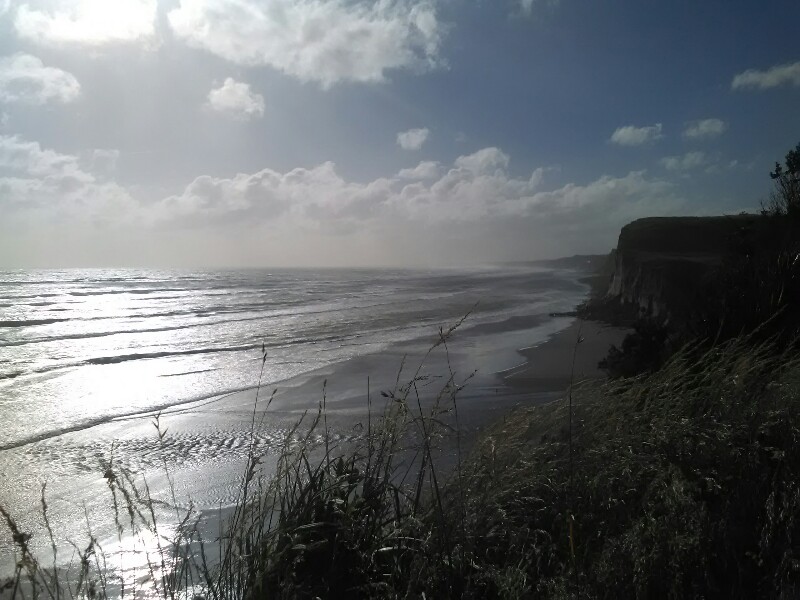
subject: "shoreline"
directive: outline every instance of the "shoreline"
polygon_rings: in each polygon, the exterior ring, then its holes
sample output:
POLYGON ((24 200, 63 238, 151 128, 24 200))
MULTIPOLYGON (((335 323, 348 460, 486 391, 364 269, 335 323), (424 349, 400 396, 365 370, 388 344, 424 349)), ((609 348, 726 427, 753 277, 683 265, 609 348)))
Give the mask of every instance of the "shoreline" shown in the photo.
MULTIPOLYGON (((108 459, 112 442, 116 446, 115 458, 150 479, 153 491, 161 495, 169 482, 163 475, 162 457, 169 462, 180 502, 191 497, 197 510, 210 516, 235 502, 250 439, 256 438, 259 451, 271 456, 305 410, 314 415, 325 394, 327 398, 327 423, 337 443, 347 444, 369 416, 368 383, 373 417, 380 415, 386 401, 380 394, 413 377, 423 356, 437 336, 432 334, 274 384, 262 385, 255 404, 255 388, 164 409, 160 421, 169 432, 160 446, 151 421, 154 411, 133 415, 3 451, 6 477, 32 481, 31 472, 38 472, 48 480, 48 502, 53 506, 59 529, 69 538, 80 539, 85 509, 95 515, 99 532, 112 523, 101 463, 108 459), (266 417, 253 436, 250 432, 254 407, 260 412, 268 406, 266 417), (54 471, 52 457, 75 456, 69 464, 59 460, 60 472, 54 471), (407 357, 402 375, 397 371, 407 357)), ((468 449, 479 436, 505 415, 521 406, 533 406, 559 399, 569 385, 574 344, 579 325, 587 339, 578 349, 574 379, 601 375, 595 364, 605 355, 611 343, 619 343, 626 332, 597 323, 581 322, 573 317, 531 314, 489 324, 479 324, 457 332, 446 354, 441 346, 425 360, 420 375, 430 378, 423 407, 444 384, 452 360, 457 383, 470 376, 470 368, 481 368, 458 395, 458 421, 463 449, 468 449)), ((36 531, 39 486, 32 483, 24 489, 6 490, 4 501, 15 508, 25 506, 24 513, 15 515, 22 528, 36 531)), ((0 563, 6 562, 8 548, 0 548, 0 563)))
POLYGON ((606 356, 611 345, 619 345, 631 329, 610 325, 596 321, 589 321, 577 318, 570 325, 536 346, 519 350, 525 358, 525 363, 504 373, 503 380, 507 385, 532 392, 543 392, 562 393, 572 383, 605 378, 605 373, 597 367, 598 362, 606 356), (579 334, 582 341, 578 342, 579 334))

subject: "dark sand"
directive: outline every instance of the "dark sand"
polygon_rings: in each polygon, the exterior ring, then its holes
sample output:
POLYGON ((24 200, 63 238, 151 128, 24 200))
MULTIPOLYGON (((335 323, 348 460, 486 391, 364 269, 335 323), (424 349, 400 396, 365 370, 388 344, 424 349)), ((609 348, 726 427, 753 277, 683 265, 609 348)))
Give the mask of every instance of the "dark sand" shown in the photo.
POLYGON ((542 344, 520 351, 526 359, 526 363, 503 374, 504 380, 508 385, 530 392, 563 392, 573 382, 604 378, 606 374, 597 367, 598 362, 607 355, 610 346, 614 345, 619 346, 630 330, 592 321, 576 320, 572 325, 556 334, 542 344), (582 341, 577 343, 579 335, 582 341))

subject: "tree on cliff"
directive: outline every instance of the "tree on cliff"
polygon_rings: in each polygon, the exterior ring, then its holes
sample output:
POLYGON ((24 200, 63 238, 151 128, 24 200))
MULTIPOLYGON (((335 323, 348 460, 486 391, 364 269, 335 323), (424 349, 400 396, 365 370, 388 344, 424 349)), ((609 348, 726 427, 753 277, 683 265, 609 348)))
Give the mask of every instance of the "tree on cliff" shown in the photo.
POLYGON ((785 167, 776 161, 775 170, 769 174, 774 182, 774 189, 771 195, 770 203, 762 208, 762 213, 777 216, 787 216, 800 217, 800 143, 794 149, 789 151, 785 158, 785 167))

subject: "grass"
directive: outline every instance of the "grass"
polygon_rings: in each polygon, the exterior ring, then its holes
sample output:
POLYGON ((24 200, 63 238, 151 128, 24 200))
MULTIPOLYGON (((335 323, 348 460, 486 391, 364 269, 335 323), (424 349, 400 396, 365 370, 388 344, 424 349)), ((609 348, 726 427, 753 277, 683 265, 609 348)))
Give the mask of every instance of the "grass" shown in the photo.
POLYGON ((575 418, 574 481, 569 481, 565 406, 555 405, 530 410, 514 417, 489 436, 478 463, 484 465, 485 486, 494 492, 477 513, 503 515, 485 527, 515 532, 527 540, 519 556, 537 557, 528 572, 535 591, 545 595, 600 597, 726 597, 792 597, 797 591, 800 500, 797 490, 800 461, 800 412, 797 358, 775 353, 767 343, 754 347, 747 338, 742 338, 700 353, 687 347, 653 375, 581 390, 575 418), (571 572, 567 543, 567 519, 574 517, 576 572, 571 572), (503 471, 505 481, 496 482, 496 472, 503 471), (573 514, 564 516, 561 508, 569 506, 573 514))
MULTIPOLYGON (((444 443, 461 447, 449 424, 457 421, 458 395, 466 381, 457 381, 451 370, 439 380, 411 371, 375 402, 368 392, 370 417, 359 440, 346 446, 335 446, 327 426, 325 393, 317 413, 305 415, 283 442, 273 475, 265 478, 259 466, 263 458, 251 447, 238 501, 216 545, 202 539, 196 513, 191 507, 172 516, 173 528, 164 528, 146 481, 122 469, 111 456, 105 472, 120 536, 149 536, 152 554, 142 575, 125 581, 91 532, 69 571, 59 566, 55 540, 47 562, 31 555, 28 538, 5 509, 0 511, 17 552, 16 575, 0 585, 8 597, 97 598, 146 595, 168 599, 201 597, 221 600, 248 598, 580 598, 797 597, 800 584, 800 358, 750 337, 740 337, 711 348, 687 346, 653 374, 599 385, 577 386, 566 401, 516 411, 491 428, 466 458, 457 451, 456 464, 446 470, 440 466, 437 449, 444 443), (435 385, 439 388, 428 403, 421 396, 435 385)), ((445 352, 455 328, 441 332, 437 348, 445 352)), ((156 420, 157 444, 167 434, 156 420)), ((46 494, 43 488, 42 511, 47 516, 46 494)))

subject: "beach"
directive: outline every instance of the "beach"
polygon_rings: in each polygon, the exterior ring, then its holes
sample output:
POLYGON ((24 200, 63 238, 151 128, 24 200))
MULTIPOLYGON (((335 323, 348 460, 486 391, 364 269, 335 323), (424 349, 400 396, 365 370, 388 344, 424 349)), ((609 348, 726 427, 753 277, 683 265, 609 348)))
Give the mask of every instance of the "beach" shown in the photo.
POLYGON ((611 345, 620 346, 624 337, 631 331, 626 328, 611 326, 601 322, 576 319, 572 324, 536 347, 524 349, 520 352, 525 358, 524 364, 506 374, 504 379, 510 386, 522 388, 529 393, 563 391, 573 382, 578 383, 582 381, 604 378, 605 374, 598 366, 598 362, 606 356, 611 345))
MULTIPOLYGON (((135 473, 166 506, 173 506, 171 487, 175 490, 175 501, 182 510, 190 505, 210 523, 221 510, 236 503, 250 447, 262 458, 262 472, 268 477, 281 444, 300 418, 311 420, 325 401, 326 427, 333 443, 343 448, 363 434, 368 422, 380 415, 388 400, 384 397, 411 380, 417 380, 422 410, 429 410, 438 393, 451 377, 461 388, 456 397, 457 407, 446 407, 442 419, 459 432, 460 449, 466 453, 483 430, 514 408, 561 399, 570 382, 603 375, 595 366, 613 344, 619 344, 625 331, 540 311, 474 322, 468 319, 442 344, 438 344, 440 326, 445 332, 458 318, 422 328, 420 334, 276 382, 258 373, 258 362, 250 359, 250 382, 242 389, 161 408, 124 414, 2 450, 0 470, 5 481, 16 484, 2 488, 2 504, 13 507, 13 515, 24 530, 33 532, 32 547, 49 555, 49 541, 43 533, 41 515, 41 486, 45 481, 49 516, 61 540, 81 541, 87 536, 87 515, 91 515, 92 532, 110 549, 116 545, 111 497, 104 473, 109 462, 135 473), (164 436, 160 440, 153 423, 157 414, 164 436), (574 371, 572 364, 579 329, 584 340, 576 346, 574 371)), ((561 294, 541 307, 562 310, 572 308, 561 294)), ((10 547, 0 547, 0 567, 12 567, 10 547)), ((93 365, 93 369, 114 369, 113 365, 93 365)))

